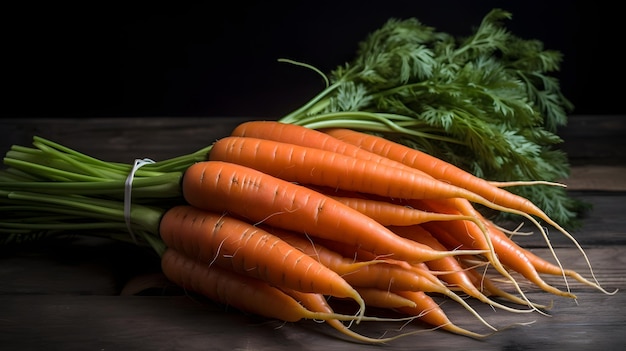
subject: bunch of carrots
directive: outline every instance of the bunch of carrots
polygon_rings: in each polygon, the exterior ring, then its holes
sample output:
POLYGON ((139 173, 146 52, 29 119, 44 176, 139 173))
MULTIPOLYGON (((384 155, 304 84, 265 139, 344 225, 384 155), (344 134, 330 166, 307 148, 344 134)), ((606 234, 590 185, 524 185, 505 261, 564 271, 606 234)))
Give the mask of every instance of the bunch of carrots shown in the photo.
POLYGON ((287 322, 309 319, 322 320, 340 332, 364 343, 384 343, 420 330, 387 337, 375 337, 359 334, 350 327, 359 322, 420 320, 428 326, 479 339, 499 329, 486 322, 460 295, 464 294, 496 308, 514 312, 524 311, 544 313, 547 307, 529 300, 511 272, 516 273, 552 295, 575 298, 569 287, 564 291, 546 283, 541 275, 556 275, 574 279, 611 295, 596 280, 584 252, 573 237, 530 202, 504 189, 514 183, 491 183, 419 151, 367 133, 338 128, 317 130, 275 121, 253 121, 240 124, 231 134, 194 153, 163 161, 143 160, 132 165, 102 161, 36 136, 32 147, 13 146, 3 159, 7 169, 0 172, 0 230, 4 244, 66 233, 104 236, 154 248, 161 258, 162 270, 167 278, 185 289, 246 312, 287 322), (484 217, 476 205, 517 215, 533 224, 545 236, 541 220, 571 238, 589 264, 591 279, 563 267, 554 254, 555 264, 517 245, 510 233, 484 217), (436 300, 437 295, 459 303, 490 330, 487 334, 472 331, 452 323, 436 300), (349 313, 337 313, 334 305, 351 306, 355 308, 349 313), (390 309, 395 315, 382 317, 367 312, 390 309), (495 273, 485 274, 487 267, 495 273))

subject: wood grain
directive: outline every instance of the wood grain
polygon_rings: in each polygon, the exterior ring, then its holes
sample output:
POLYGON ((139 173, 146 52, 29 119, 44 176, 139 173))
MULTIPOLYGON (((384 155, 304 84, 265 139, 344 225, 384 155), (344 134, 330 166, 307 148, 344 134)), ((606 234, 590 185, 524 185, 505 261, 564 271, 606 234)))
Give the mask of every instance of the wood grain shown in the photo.
MULTIPOLYGON (((560 350, 618 349, 626 344, 626 297, 622 291, 611 296, 571 280, 569 287, 578 297, 577 301, 551 296, 526 283, 522 283, 530 298, 541 303, 554 302, 549 317, 533 313, 516 314, 493 310, 485 305, 468 300, 490 323, 506 329, 483 340, 470 339, 438 331, 426 331, 383 346, 360 345, 347 340, 326 325, 311 321, 286 324, 241 313, 188 293, 172 285, 161 276, 158 259, 150 251, 108 240, 90 238, 65 241, 46 242, 22 248, 3 248, 0 254, 0 349, 13 350, 237 350, 242 349, 265 350, 347 350, 357 348, 367 350, 560 350), (515 324, 535 321, 531 325, 506 328, 515 324)), ((609 290, 626 288, 626 164, 623 152, 614 146, 624 137, 624 118, 614 119, 609 116, 573 116, 568 127, 562 130, 565 141, 564 147, 572 159, 572 175, 566 182, 573 195, 591 203, 594 208, 582 220, 582 226, 572 233, 584 248, 593 266, 596 278, 609 290)), ((217 138, 227 135, 235 125, 250 118, 197 118, 124 118, 0 119, 0 147, 6 150, 13 144, 29 145, 33 135, 43 136, 104 160, 130 162, 136 158, 163 159, 198 150, 217 138)), ((562 263, 567 267, 579 270, 588 278, 591 274, 580 253, 567 238, 551 230, 550 238, 562 263)), ((485 331, 467 311, 451 301, 445 301, 443 306, 454 322, 477 331, 485 331)), ((401 325, 393 323, 361 323, 356 330, 371 336, 397 333, 401 325)), ((552 258, 541 236, 518 237, 520 242, 542 257, 552 258)), ((544 277, 548 281, 566 290, 562 277, 544 277)), ((404 326, 402 331, 425 330, 415 322, 404 326)))

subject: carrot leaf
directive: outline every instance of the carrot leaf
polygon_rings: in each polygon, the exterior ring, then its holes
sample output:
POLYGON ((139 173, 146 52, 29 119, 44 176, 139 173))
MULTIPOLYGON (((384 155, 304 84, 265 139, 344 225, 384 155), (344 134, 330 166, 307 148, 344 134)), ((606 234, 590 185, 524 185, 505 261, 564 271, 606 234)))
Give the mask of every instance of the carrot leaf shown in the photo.
MULTIPOLYGON (((558 150, 562 141, 556 133, 557 128, 567 123, 567 114, 575 108, 561 93, 558 79, 552 74, 558 70, 563 57, 558 51, 546 50, 540 40, 518 38, 504 26, 504 21, 512 19, 511 13, 500 9, 492 9, 468 37, 457 37, 423 24, 415 18, 390 20, 359 43, 354 58, 330 72, 326 78, 330 85, 302 107, 283 116, 279 121, 314 128, 341 127, 374 133, 429 153, 483 178, 500 181, 540 180, 554 181, 566 178, 570 172, 567 156, 558 150), (346 119, 347 112, 354 113, 346 119)), ((531 186, 516 188, 535 203, 549 205, 544 207, 548 215, 567 226, 574 223, 580 204, 570 198, 563 188, 542 189, 531 186)))

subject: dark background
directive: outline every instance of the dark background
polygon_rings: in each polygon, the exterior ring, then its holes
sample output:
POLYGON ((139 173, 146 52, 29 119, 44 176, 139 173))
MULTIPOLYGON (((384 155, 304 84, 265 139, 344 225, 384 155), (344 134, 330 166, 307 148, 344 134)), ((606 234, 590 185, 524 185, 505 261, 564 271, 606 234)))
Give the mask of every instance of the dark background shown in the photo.
POLYGON ((423 23, 456 35, 468 35, 490 9, 497 7, 513 12, 513 19, 506 26, 519 37, 542 40, 546 48, 561 51, 565 59, 556 77, 560 79, 563 93, 575 104, 574 114, 625 114, 623 88, 625 79, 622 50, 624 18, 616 2, 600 1, 434 1, 390 1, 295 1, 282 3, 245 1, 201 2, 194 5, 121 5, 108 2, 84 2, 80 5, 4 5, 2 13, 2 104, 0 109, 2 117, 245 116, 276 119, 304 103, 323 88, 323 80, 310 70, 278 62, 277 58, 288 58, 309 63, 326 72, 352 59, 358 42, 390 18, 416 17, 423 23))

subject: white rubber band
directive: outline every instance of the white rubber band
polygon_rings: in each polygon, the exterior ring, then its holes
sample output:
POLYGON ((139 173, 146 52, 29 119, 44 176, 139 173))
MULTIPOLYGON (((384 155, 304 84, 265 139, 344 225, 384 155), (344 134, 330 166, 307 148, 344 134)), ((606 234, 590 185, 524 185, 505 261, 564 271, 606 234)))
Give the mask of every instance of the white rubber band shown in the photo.
POLYGON ((132 184, 135 174, 138 169, 144 165, 153 163, 156 161, 146 158, 142 159, 136 159, 132 168, 125 182, 124 201, 124 217, 127 228, 134 242, 137 243, 136 238, 131 228, 131 210, 132 188, 132 184))

